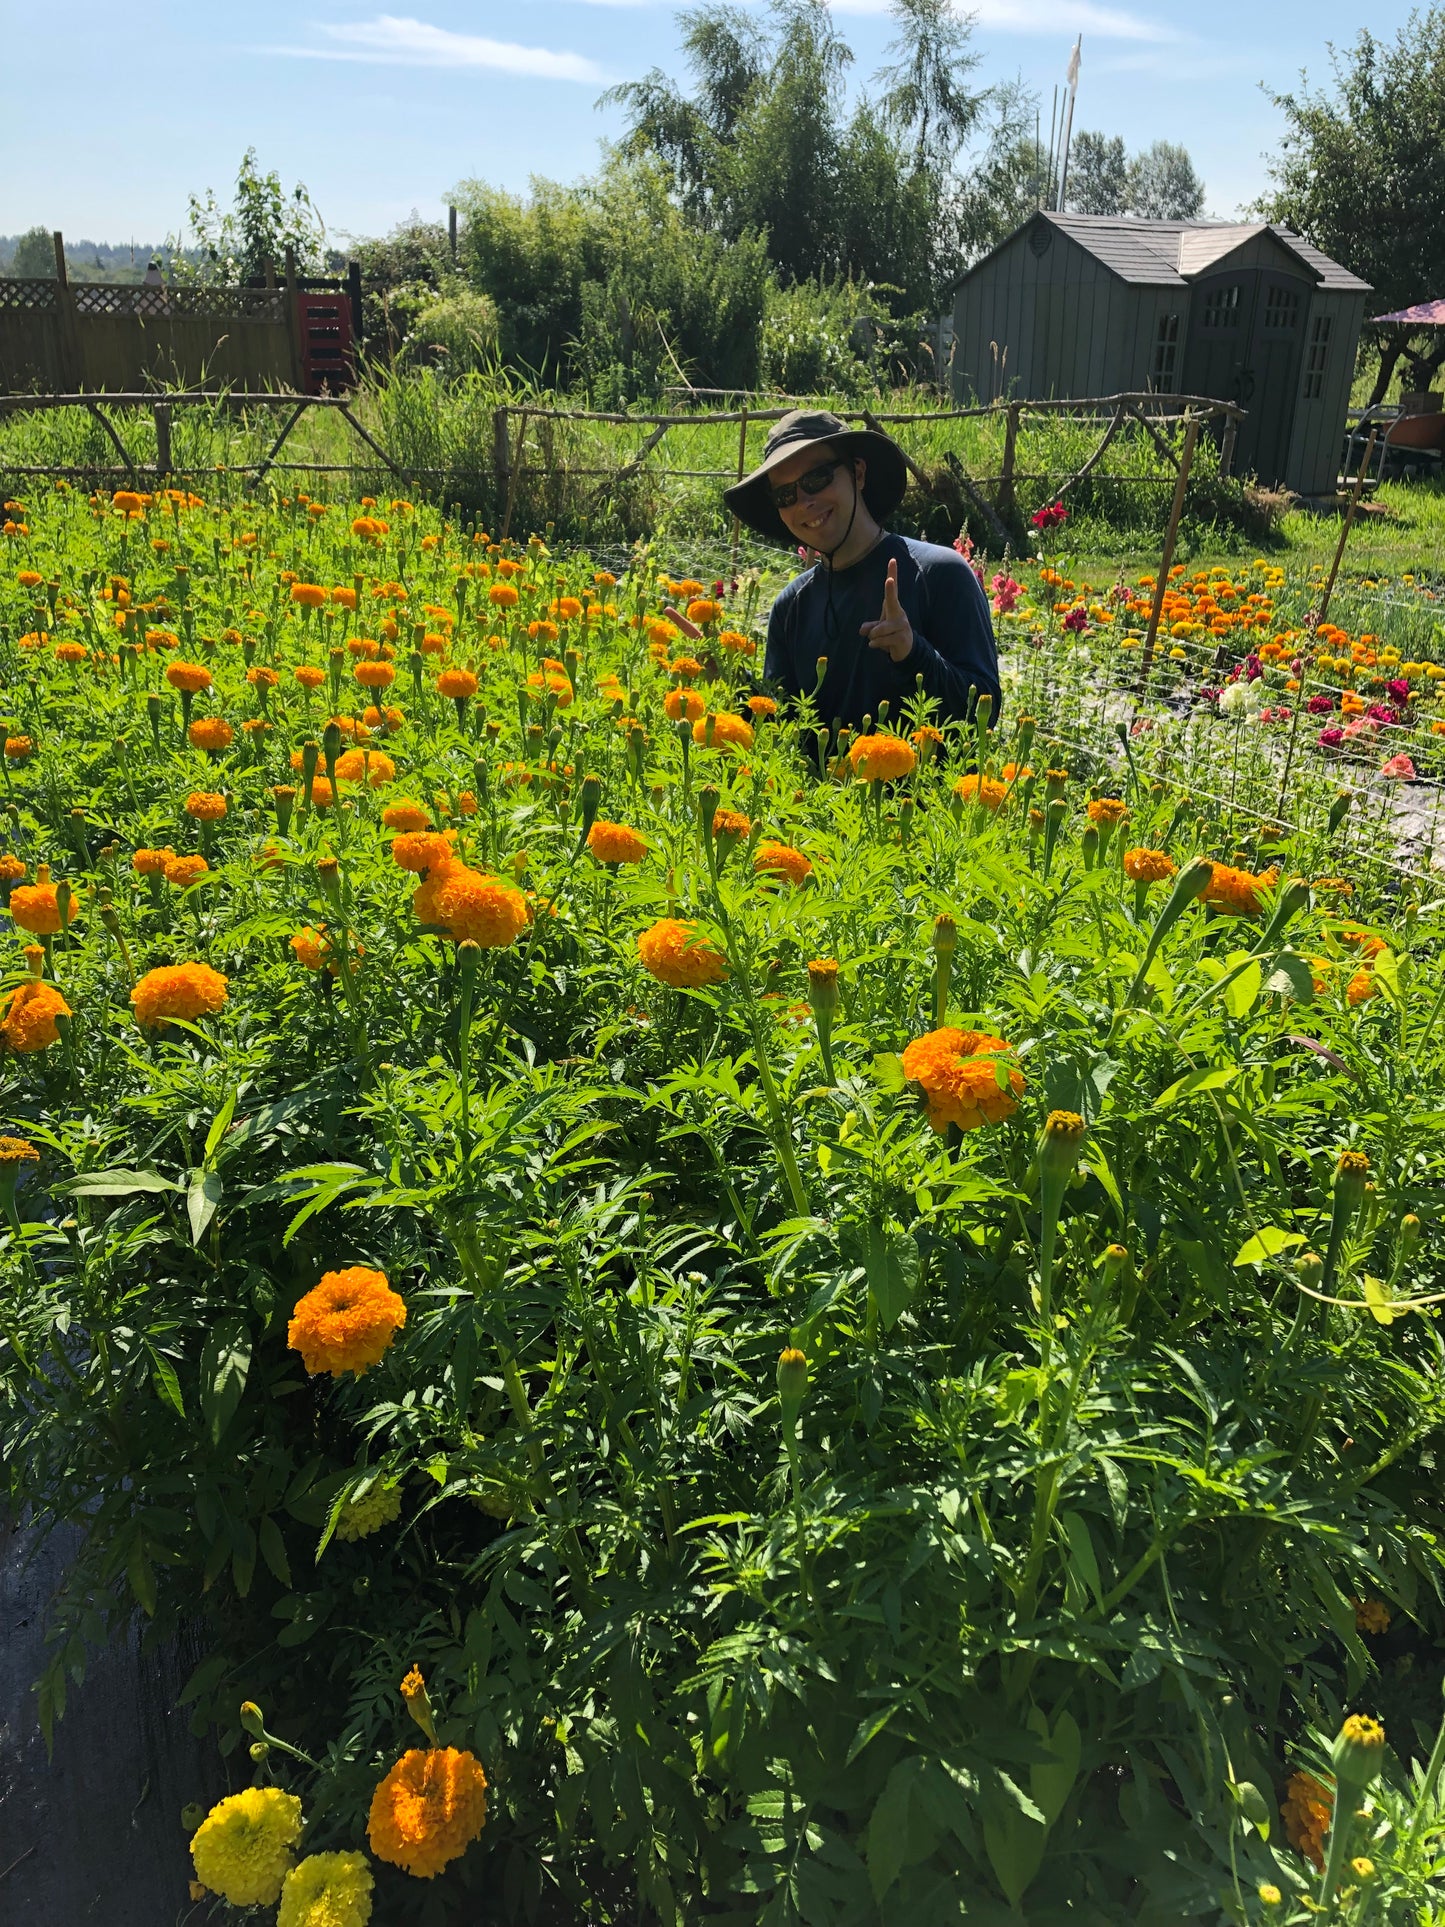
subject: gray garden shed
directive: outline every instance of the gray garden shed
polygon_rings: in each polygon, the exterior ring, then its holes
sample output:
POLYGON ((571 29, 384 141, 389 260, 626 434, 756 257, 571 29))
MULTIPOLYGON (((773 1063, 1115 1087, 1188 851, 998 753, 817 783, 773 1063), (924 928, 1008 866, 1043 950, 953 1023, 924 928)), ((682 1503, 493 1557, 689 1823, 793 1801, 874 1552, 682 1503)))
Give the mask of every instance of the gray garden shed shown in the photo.
POLYGON ((1166 221, 1039 211, 955 284, 953 386, 959 400, 1058 399, 1150 390, 1236 401, 1248 411, 1239 431, 1234 464, 1239 472, 1309 495, 1336 487, 1345 420, 1368 284, 1283 227, 1270 224, 1166 221))

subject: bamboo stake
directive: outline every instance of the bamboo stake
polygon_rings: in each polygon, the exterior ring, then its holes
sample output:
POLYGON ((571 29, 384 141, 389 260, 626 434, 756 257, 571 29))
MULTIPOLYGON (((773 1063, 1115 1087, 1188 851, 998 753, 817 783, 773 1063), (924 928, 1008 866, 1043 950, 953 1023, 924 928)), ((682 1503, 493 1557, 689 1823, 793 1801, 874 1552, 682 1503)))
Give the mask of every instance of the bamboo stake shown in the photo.
MULTIPOLYGON (((748 423, 748 411, 745 404, 741 410, 737 463, 737 479, 740 483, 746 471, 746 446, 748 423)), ((741 524, 739 516, 735 513, 732 522, 730 581, 736 585, 738 573, 738 560, 741 524)))
POLYGON ((1187 485, 1200 427, 1199 419, 1191 416, 1187 421, 1176 486, 1162 554, 1140 668, 1139 691, 1144 691, 1152 661, 1180 523, 1184 507, 1187 485))
POLYGON ((1372 425, 1362 462, 1354 482, 1331 567, 1313 625, 1316 629, 1326 616, 1345 548, 1356 514, 1363 486, 1378 432, 1378 425, 1372 425))

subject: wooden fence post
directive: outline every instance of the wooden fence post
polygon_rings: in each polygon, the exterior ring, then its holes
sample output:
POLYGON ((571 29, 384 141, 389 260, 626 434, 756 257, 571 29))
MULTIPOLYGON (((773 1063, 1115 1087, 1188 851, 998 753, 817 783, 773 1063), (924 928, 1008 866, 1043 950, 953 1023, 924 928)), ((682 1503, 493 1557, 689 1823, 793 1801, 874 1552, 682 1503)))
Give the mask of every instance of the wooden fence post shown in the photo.
MULTIPOLYGON (((748 423, 748 411, 745 402, 741 408, 737 465, 737 480, 741 481, 746 471, 746 447, 748 423)), ((731 565, 730 575, 734 588, 737 580, 740 533, 740 518, 735 513, 732 520, 731 565)))
POLYGON ((74 295, 69 286, 62 231, 55 231, 52 236, 55 263, 58 361, 58 386, 77 392, 84 386, 82 361, 74 295))
POLYGON ((1154 653, 1167 585, 1185 500, 1187 485, 1200 427, 1198 417, 1190 416, 1187 422, 1175 491, 1161 559, 1141 663, 1139 686, 1141 693, 1145 686, 1154 653))
POLYGON ((1378 424, 1372 426, 1360 468, 1355 479, 1329 574, 1313 624, 1316 629, 1326 616, 1345 548, 1356 514, 1361 494, 1378 432, 1378 424))
POLYGON ((495 492, 495 504, 499 505, 504 498, 510 462, 510 447, 508 427, 508 407, 502 404, 492 411, 492 456, 495 492))
POLYGON ((997 501, 998 510, 1006 518, 1013 516, 1015 502, 1014 476, 1016 464, 1016 452, 1020 415, 1020 405, 1015 402, 1007 404, 1006 430, 997 501))
POLYGON ((499 539, 503 544, 508 540, 517 487, 522 465, 522 458, 528 411, 524 407, 519 413, 519 422, 515 452, 509 467, 507 492, 504 517, 499 539))
POLYGON ((169 402, 158 401, 153 405, 156 439, 156 472, 158 479, 170 476, 172 465, 171 433, 172 423, 172 411, 169 402))
POLYGON ((296 263, 294 249, 288 246, 285 251, 284 264, 284 299, 286 324, 290 348, 293 387, 298 393, 304 389, 305 381, 300 333, 296 263))
POLYGON ((1236 446, 1238 429, 1238 415, 1231 412, 1226 418, 1226 424, 1222 440, 1219 462, 1219 473, 1222 479, 1228 478, 1231 473, 1236 446))

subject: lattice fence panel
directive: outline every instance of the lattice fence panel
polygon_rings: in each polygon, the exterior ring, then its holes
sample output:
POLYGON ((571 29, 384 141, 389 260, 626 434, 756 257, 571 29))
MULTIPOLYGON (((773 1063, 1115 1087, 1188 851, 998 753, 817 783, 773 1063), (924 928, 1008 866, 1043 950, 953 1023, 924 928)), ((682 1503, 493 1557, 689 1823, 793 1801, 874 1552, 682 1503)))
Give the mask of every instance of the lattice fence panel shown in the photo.
POLYGON ((57 283, 51 278, 0 278, 0 310, 27 312, 56 310, 57 283))

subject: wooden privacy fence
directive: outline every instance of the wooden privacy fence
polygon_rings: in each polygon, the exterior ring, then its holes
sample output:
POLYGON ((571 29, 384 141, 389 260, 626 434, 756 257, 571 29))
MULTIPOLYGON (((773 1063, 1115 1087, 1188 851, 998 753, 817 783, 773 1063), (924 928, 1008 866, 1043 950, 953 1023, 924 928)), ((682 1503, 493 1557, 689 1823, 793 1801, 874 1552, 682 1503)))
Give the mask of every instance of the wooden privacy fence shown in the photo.
POLYGON ((360 336, 361 290, 359 269, 353 262, 346 278, 302 278, 289 254, 281 285, 227 286, 70 282, 61 234, 56 233, 54 276, 0 279, 0 390, 53 394, 57 391, 132 391, 147 381, 236 383, 248 388, 283 385, 310 393, 352 385, 360 336))

